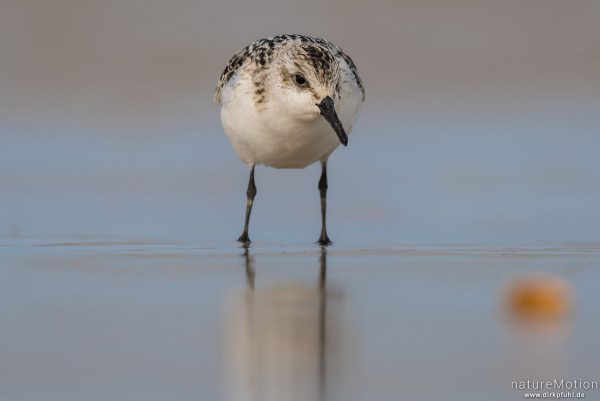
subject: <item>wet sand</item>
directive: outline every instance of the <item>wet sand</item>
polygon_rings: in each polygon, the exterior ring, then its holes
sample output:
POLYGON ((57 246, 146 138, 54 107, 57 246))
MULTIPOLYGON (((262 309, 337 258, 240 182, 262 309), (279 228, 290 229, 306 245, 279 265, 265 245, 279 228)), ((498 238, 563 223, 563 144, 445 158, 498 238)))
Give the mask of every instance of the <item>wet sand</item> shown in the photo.
POLYGON ((597 317, 600 247, 594 244, 551 248, 431 247, 414 248, 391 245, 364 248, 339 244, 322 253, 315 245, 256 244, 246 253, 234 244, 70 239, 4 239, 0 247, 0 399, 5 400, 315 400, 482 400, 522 399, 522 394, 510 388, 513 380, 568 378, 596 379, 598 368, 600 325, 597 317), (534 326, 515 321, 503 309, 503 288, 514 277, 543 275, 557 277, 573 289, 573 306, 569 315, 534 326))

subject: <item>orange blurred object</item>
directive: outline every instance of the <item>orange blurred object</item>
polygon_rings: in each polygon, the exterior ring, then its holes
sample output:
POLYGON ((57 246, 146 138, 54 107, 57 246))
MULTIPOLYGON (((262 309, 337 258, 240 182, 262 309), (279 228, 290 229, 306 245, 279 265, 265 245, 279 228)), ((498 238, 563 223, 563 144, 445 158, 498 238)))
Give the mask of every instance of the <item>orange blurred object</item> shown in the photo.
POLYGON ((505 297, 506 306, 511 317, 520 320, 535 320, 533 321, 562 319, 569 316, 573 307, 572 287, 565 281, 559 277, 553 276, 539 276, 539 277, 517 278, 508 284, 505 297))

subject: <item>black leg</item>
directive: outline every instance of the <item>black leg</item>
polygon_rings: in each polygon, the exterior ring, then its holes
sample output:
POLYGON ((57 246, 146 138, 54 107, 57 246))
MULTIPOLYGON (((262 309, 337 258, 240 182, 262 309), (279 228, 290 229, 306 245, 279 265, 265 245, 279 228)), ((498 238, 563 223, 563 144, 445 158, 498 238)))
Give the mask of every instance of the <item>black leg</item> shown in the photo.
POLYGON ((322 162, 322 173, 319 182, 318 186, 320 194, 321 207, 322 225, 321 234, 318 243, 323 246, 331 245, 332 241, 329 238, 327 234, 326 227, 326 198, 328 186, 327 179, 327 162, 322 162))
POLYGON ((247 200, 245 222, 243 232, 237 240, 242 243, 247 245, 251 242, 248 234, 249 224, 250 217, 254 199, 256 194, 256 188, 254 180, 254 170, 255 166, 253 164, 251 167, 248 186, 246 194, 247 194, 247 200))

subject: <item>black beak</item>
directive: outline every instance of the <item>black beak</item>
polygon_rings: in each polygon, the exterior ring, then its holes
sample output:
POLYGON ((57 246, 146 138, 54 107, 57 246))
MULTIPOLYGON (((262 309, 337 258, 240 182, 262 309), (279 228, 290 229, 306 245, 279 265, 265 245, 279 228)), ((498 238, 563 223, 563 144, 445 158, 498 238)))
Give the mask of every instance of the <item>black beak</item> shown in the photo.
POLYGON ((320 103, 316 104, 320 108, 320 113, 329 123, 332 127, 336 133, 341 143, 346 147, 348 142, 348 137, 338 117, 335 109, 333 99, 327 95, 320 103))

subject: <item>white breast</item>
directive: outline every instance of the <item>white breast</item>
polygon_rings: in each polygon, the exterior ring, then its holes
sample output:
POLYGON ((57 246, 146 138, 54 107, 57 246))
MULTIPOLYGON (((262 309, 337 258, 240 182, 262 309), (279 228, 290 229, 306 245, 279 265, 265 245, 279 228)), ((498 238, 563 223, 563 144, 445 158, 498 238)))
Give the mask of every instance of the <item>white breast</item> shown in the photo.
MULTIPOLYGON (((325 161, 340 144, 339 140, 333 129, 320 115, 313 120, 300 120, 292 118, 274 102, 269 102, 261 107, 256 107, 254 93, 256 88, 248 75, 242 70, 232 78, 223 89, 221 96, 222 100, 221 119, 226 133, 240 159, 248 165, 261 164, 277 168, 303 168, 317 161, 325 161)), ((340 97, 336 104, 338 116, 348 134, 350 133, 362 100, 362 94, 349 67, 341 60, 340 97)))

